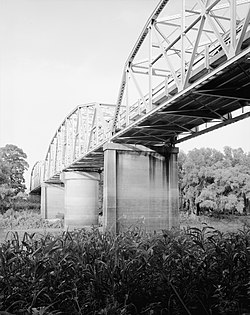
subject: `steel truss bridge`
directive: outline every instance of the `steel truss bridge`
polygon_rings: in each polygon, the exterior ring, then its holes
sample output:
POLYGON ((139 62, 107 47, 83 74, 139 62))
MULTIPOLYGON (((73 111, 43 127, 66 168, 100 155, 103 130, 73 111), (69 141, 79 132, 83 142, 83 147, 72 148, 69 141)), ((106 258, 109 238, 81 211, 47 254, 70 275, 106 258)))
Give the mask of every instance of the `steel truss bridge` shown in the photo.
POLYGON ((117 102, 113 104, 92 103, 78 106, 68 115, 56 131, 49 145, 45 161, 36 163, 31 173, 31 192, 38 190, 42 182, 57 182, 62 171, 67 170, 99 170, 103 168, 103 145, 107 142, 127 144, 140 144, 151 148, 168 147, 250 116, 249 104, 250 96, 250 0, 191 0, 187 1, 161 0, 147 21, 124 66, 117 102), (173 10, 177 13, 172 15, 173 10))

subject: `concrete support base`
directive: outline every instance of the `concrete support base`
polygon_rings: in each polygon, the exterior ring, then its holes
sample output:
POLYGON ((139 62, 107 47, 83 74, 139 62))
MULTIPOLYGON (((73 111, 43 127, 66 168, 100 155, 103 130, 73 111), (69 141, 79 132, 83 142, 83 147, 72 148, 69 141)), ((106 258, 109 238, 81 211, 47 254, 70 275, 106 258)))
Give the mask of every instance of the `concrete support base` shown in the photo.
POLYGON ((65 172, 61 175, 61 179, 65 185, 65 213, 64 220, 66 229, 72 229, 79 228, 96 225, 98 224, 98 189, 100 176, 99 173, 93 172, 65 172))
POLYGON ((178 148, 171 148, 166 152, 160 154, 147 148, 142 146, 122 145, 110 143, 104 147, 104 179, 103 224, 104 230, 110 230, 117 233, 131 226, 139 226, 147 231, 159 231, 173 227, 177 227, 179 223, 178 212, 178 201, 179 197, 178 190, 178 175, 177 162, 178 148))
POLYGON ((64 212, 64 188, 62 185, 58 184, 53 184, 43 183, 41 186, 41 214, 44 219, 55 219, 58 214, 63 214, 64 212))

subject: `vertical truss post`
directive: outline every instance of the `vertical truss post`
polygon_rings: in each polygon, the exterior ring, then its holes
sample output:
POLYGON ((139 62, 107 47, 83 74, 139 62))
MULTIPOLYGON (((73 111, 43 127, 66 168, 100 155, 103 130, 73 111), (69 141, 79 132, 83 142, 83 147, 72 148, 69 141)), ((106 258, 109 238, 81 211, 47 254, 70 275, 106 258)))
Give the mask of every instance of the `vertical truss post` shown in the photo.
POLYGON ((53 142, 51 145, 51 149, 50 164, 51 164, 50 169, 50 176, 54 173, 54 169, 55 165, 54 166, 55 151, 55 138, 53 142))
POLYGON ((132 78, 134 83, 141 98, 145 107, 146 108, 147 108, 147 104, 144 96, 141 89, 140 88, 140 87, 133 73, 132 69, 130 69, 131 78, 132 78))
POLYGON ((105 107, 102 107, 100 103, 98 106, 99 106, 100 120, 102 129, 102 133, 103 137, 102 140, 107 139, 107 133, 108 131, 107 126, 107 122, 104 117, 104 115, 105 107))
POLYGON ((231 0, 230 3, 230 39, 231 37, 230 44, 229 54, 232 58, 235 54, 236 48, 236 0, 231 0))
POLYGON ((71 136, 71 143, 70 141, 71 149, 71 161, 75 160, 74 159, 74 150, 75 134, 75 121, 74 117, 75 119, 74 115, 76 114, 72 114, 71 121, 71 131, 72 129, 71 136))
POLYGON ((129 72, 130 71, 126 70, 126 126, 128 126, 130 122, 129 116, 130 116, 129 100, 129 72))
POLYGON ((205 57, 204 55, 205 67, 207 69, 209 69, 209 45, 206 45, 205 48, 205 57))
POLYGON ((149 77, 149 83, 148 81, 149 87, 148 102, 147 111, 148 113, 151 109, 152 111, 152 22, 151 25, 149 27, 149 63, 148 67, 149 77))
POLYGON ((165 94, 168 98, 169 94, 168 87, 169 76, 167 76, 164 81, 164 88, 165 94))
POLYGON ((88 136, 88 140, 87 153, 90 150, 91 146, 91 141, 94 135, 93 135, 94 133, 95 123, 97 120, 96 115, 97 117, 97 110, 95 105, 94 110, 94 112, 92 120, 91 128, 88 136))
POLYGON ((48 157, 48 165, 47 178, 50 177, 51 167, 51 145, 49 150, 48 157))
POLYGON ((138 99, 137 103, 138 105, 138 115, 141 116, 141 99, 138 99))
POLYGON ((62 152, 62 164, 63 168, 65 166, 66 156, 66 150, 67 136, 67 132, 66 121, 68 120, 65 120, 63 127, 63 140, 62 147, 63 145, 62 152))
POLYGON ((71 121, 70 116, 67 121, 67 165, 70 164, 71 154, 71 149, 70 145, 71 139, 71 121))
POLYGON ((238 38, 236 49, 236 53, 239 53, 241 49, 242 44, 245 34, 246 31, 249 24, 250 18, 250 4, 248 7, 248 11, 246 16, 245 19, 240 35, 239 40, 238 38))
POLYGON ((59 137, 59 133, 57 130, 56 136, 54 141, 56 142, 54 146, 55 146, 54 159, 54 171, 56 174, 57 170, 57 163, 58 165, 57 160, 58 156, 59 142, 58 135, 59 137))
POLYGON ((48 158, 48 154, 45 160, 43 172, 43 181, 47 180, 46 179, 47 172, 48 162, 47 158, 48 160, 48 158))
POLYGON ((86 117, 86 108, 84 113, 84 108, 80 108, 80 123, 79 134, 80 138, 79 145, 80 147, 79 152, 79 156, 84 154, 86 151, 86 136, 84 124, 83 119, 83 115, 85 114, 86 117))
POLYGON ((182 0, 181 17, 181 89, 185 88, 184 87, 185 77, 185 42, 184 44, 185 36, 185 0, 182 0))
MULTIPOLYGON (((90 134, 89 127, 89 121, 90 117, 89 113, 90 109, 89 111, 89 106, 87 106, 86 112, 87 110, 86 119, 86 138, 87 144, 89 140, 89 135, 90 137, 89 132, 90 134)), ((88 150, 88 143, 86 146, 86 153, 88 150)))
POLYGON ((96 110, 97 114, 96 119, 95 126, 96 140, 95 145, 98 145, 100 141, 99 142, 100 135, 101 137, 100 130, 101 123, 100 118, 100 108, 99 103, 96 103, 96 110))
MULTIPOLYGON (((78 108, 77 111, 77 120, 75 134, 74 140, 73 153, 73 161, 76 157, 77 143, 78 141, 78 148, 79 146, 79 119, 80 115, 79 117, 80 113, 79 115, 80 108, 78 108)), ((79 155, 79 152, 78 153, 79 155)))
POLYGON ((66 118, 65 123, 65 130, 64 145, 64 168, 68 163, 68 135, 69 131, 67 130, 69 129, 68 124, 68 118, 66 118))

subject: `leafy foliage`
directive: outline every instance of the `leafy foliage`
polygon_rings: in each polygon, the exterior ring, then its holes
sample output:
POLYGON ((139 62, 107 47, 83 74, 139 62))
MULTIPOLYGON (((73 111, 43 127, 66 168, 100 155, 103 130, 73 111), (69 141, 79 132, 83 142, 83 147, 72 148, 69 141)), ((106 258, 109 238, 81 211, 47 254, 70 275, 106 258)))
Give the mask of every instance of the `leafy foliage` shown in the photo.
POLYGON ((232 149, 229 147, 224 147, 224 153, 209 148, 195 149, 186 154, 182 152, 180 156, 179 163, 181 202, 182 209, 198 215, 201 212, 216 215, 228 213, 250 213, 250 154, 244 153, 242 149, 232 149))
POLYGON ((205 226, 202 230, 192 228, 183 232, 167 231, 160 235, 145 235, 137 229, 128 231, 116 236, 106 233, 102 234, 96 229, 89 231, 83 230, 72 232, 65 232, 59 237, 48 235, 38 240, 32 235, 25 234, 23 240, 19 239, 18 234, 13 234, 12 242, 5 242, 0 249, 0 310, 16 314, 153 314, 240 314, 250 311, 250 294, 249 272, 250 254, 249 250, 250 238, 250 230, 246 229, 233 234, 224 235, 205 226))
POLYGON ((0 228, 8 229, 29 230, 27 229, 49 228, 49 227, 54 228, 61 228, 63 225, 63 221, 62 219, 58 219, 51 221, 45 219, 41 217, 41 215, 33 210, 14 211, 13 209, 8 209, 4 214, 0 215, 0 228))
POLYGON ((24 176, 23 178, 24 171, 28 169, 28 164, 26 161, 27 157, 23 150, 14 145, 9 144, 4 147, 0 147, 0 209, 1 213, 2 213, 12 206, 13 202, 12 203, 12 198, 19 193, 25 191, 24 176))

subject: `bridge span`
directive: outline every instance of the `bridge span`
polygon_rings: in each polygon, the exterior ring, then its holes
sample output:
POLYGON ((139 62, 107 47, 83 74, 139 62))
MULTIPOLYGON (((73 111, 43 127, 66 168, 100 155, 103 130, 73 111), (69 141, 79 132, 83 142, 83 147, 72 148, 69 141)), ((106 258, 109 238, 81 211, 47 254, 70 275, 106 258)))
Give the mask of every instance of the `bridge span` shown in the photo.
POLYGON ((36 163, 31 174, 31 193, 41 192, 42 214, 50 219, 60 212, 64 213, 66 227, 76 227, 97 224, 100 176, 103 178, 103 206, 104 228, 119 231, 122 227, 141 223, 147 230, 158 230, 178 225, 178 186, 177 169, 178 143, 232 123, 250 116, 250 0, 197 0, 177 2, 173 0, 161 0, 147 21, 124 66, 118 97, 114 104, 92 103, 77 106, 65 119, 56 131, 51 141, 44 161, 36 163), (175 15, 169 15, 173 8, 177 9, 175 15))

